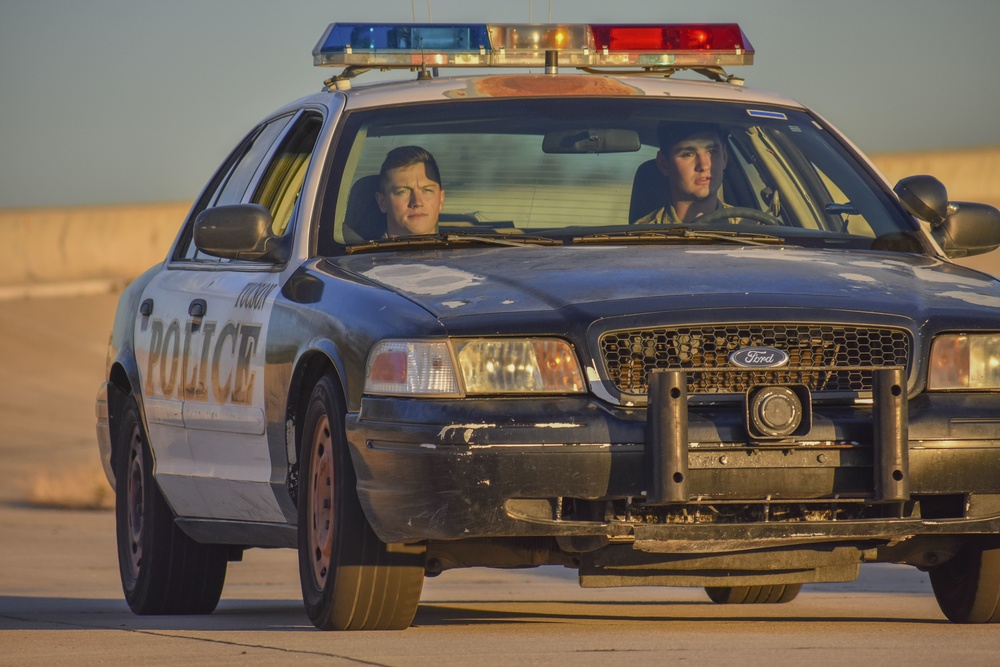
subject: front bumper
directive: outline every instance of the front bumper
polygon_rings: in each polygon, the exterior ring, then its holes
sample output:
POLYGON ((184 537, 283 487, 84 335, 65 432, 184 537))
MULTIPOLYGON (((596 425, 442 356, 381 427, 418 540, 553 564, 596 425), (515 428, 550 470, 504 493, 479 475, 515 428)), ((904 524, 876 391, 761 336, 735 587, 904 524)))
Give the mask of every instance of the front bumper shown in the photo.
POLYGON ((376 533, 385 542, 524 536, 600 536, 643 544, 674 544, 676 549, 730 548, 741 539, 753 539, 757 546, 790 545, 842 540, 895 540, 918 535, 1000 534, 1000 419, 995 419, 997 398, 986 394, 924 394, 903 404, 902 425, 891 426, 877 405, 813 406, 810 432, 792 442, 764 444, 749 442, 742 409, 728 404, 685 407, 686 433, 681 455, 684 461, 683 498, 657 497, 657 486, 676 471, 662 455, 663 441, 647 409, 612 409, 589 398, 424 400, 383 398, 364 398, 360 414, 347 415, 347 433, 357 474, 360 500, 376 533), (878 451, 889 441, 904 458, 904 484, 887 494, 878 478, 887 461, 878 451), (943 505, 959 509, 942 515, 912 513, 914 502, 942 497, 959 499, 943 505), (756 509, 720 522, 719 516, 743 504, 756 509), (569 510, 588 505, 588 514, 569 510), (609 511, 593 512, 606 504, 609 511))

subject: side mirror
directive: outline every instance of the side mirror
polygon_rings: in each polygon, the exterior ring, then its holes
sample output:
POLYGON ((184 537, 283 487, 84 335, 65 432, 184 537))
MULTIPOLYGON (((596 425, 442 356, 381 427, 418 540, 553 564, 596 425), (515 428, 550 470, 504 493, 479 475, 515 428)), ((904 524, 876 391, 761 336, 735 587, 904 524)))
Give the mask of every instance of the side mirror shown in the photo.
POLYGON ((961 258, 990 252, 1000 247, 1000 212, 995 207, 983 204, 963 202, 951 202, 949 206, 949 214, 946 220, 933 228, 931 233, 949 258, 961 258))
POLYGON ((920 175, 903 178, 894 186, 894 191, 910 214, 931 224, 931 233, 942 249, 949 258, 961 258, 990 252, 1000 247, 1000 211, 991 206, 976 203, 958 202, 949 202, 945 186, 933 176, 920 175))
POLYGON ((901 179, 894 187, 894 191, 910 214, 935 226, 944 222, 948 215, 948 200, 947 191, 944 185, 934 177, 925 175, 917 175, 901 179))
POLYGON ((277 264, 287 261, 287 248, 281 236, 275 235, 272 231, 273 220, 268 209, 256 204, 236 204, 208 208, 199 213, 194 224, 194 243, 200 251, 222 258, 266 262, 277 264))

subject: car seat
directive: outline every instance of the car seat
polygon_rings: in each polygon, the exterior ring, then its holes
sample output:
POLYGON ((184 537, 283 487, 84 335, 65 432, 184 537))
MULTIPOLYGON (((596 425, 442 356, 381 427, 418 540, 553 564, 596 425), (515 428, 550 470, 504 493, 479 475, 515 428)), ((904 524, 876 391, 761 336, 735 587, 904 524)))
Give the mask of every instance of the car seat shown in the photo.
POLYGON ((375 197, 379 184, 378 174, 363 177, 353 184, 349 193, 343 228, 344 243, 349 244, 361 243, 375 239, 384 237, 386 233, 386 216, 380 209, 375 197))
POLYGON ((655 158, 644 162, 637 168, 633 181, 628 218, 630 225, 640 218, 668 204, 668 195, 669 189, 667 180, 656 164, 655 158))

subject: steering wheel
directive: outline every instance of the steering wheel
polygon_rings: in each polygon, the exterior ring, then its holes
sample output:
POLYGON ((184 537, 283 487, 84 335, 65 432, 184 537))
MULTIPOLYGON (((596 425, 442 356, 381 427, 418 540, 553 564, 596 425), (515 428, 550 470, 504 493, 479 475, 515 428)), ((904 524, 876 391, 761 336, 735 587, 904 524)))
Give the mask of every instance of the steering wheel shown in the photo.
POLYGON ((716 210, 701 215, 696 218, 687 224, 706 224, 719 221, 719 220, 736 218, 743 219, 749 219, 764 225, 776 225, 781 226, 783 223, 776 217, 766 212, 751 208, 741 207, 723 207, 716 210))

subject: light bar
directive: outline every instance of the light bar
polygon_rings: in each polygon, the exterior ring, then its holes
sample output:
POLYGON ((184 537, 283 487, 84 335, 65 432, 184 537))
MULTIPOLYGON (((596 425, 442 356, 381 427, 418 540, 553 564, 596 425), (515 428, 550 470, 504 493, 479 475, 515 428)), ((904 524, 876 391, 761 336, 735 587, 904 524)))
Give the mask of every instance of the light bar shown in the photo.
POLYGON ((595 67, 685 68, 753 64, 754 49, 737 24, 451 24, 334 23, 329 26, 313 51, 314 64, 320 66, 355 66, 376 68, 455 67, 541 67, 546 65, 546 52, 556 52, 560 65, 580 68, 595 67))

